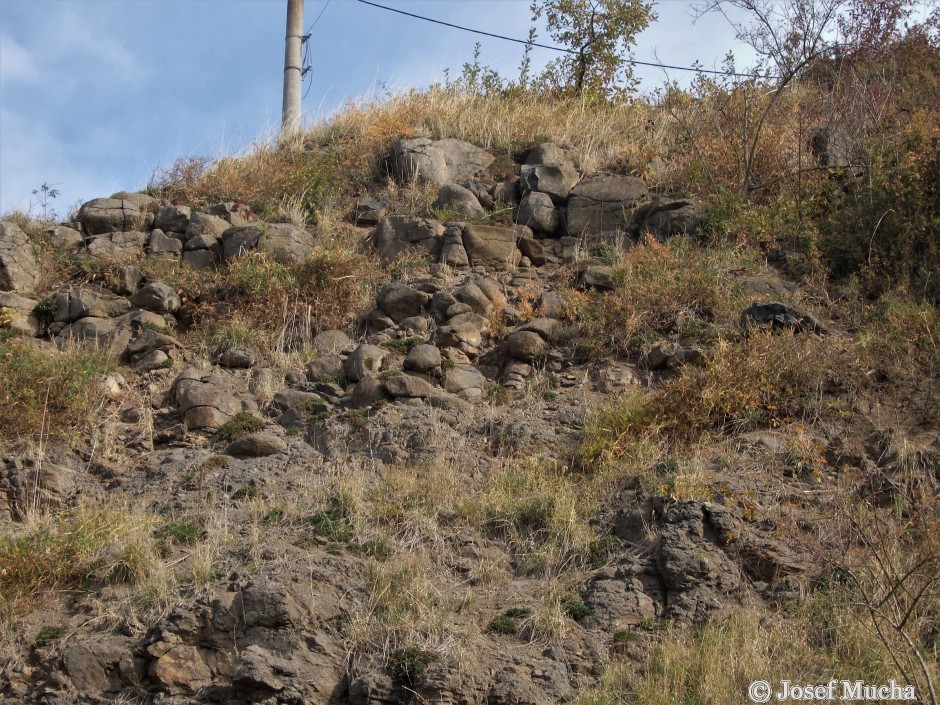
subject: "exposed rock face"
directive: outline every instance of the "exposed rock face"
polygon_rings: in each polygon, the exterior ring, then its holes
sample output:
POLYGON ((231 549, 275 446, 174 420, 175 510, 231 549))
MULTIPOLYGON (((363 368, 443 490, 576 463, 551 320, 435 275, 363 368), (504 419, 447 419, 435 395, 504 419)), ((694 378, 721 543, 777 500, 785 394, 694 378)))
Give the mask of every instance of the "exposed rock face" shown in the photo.
POLYGON ((357 201, 354 216, 354 222, 358 225, 364 227, 375 226, 386 216, 389 202, 388 198, 384 196, 370 196, 360 197, 357 201))
POLYGON ((186 233, 192 212, 188 206, 168 205, 159 207, 156 211, 154 222, 154 228, 162 230, 165 232, 186 233))
POLYGON ((43 328, 42 322, 34 314, 34 310, 37 305, 38 301, 17 295, 11 292, 0 292, 0 329, 4 328, 24 333, 31 336, 38 336, 43 328))
POLYGON ((406 284, 396 282, 383 286, 378 294, 376 304, 393 322, 398 323, 410 317, 419 316, 430 300, 430 295, 417 290, 406 284))
POLYGON ((399 139, 393 146, 393 152, 397 174, 403 181, 416 178, 436 184, 458 183, 471 178, 491 164, 495 158, 486 151, 469 143, 454 139, 447 139, 435 141, 425 138, 399 139))
POLYGON ((736 512, 724 506, 693 501, 670 502, 661 498, 653 498, 637 509, 626 510, 617 517, 614 532, 630 546, 643 545, 649 526, 656 526, 659 537, 649 557, 631 551, 593 577, 582 589, 583 600, 592 610, 591 623, 616 631, 652 617, 699 623, 711 613, 745 597, 744 579, 756 577, 767 586, 784 581, 807 568, 790 551, 766 537, 746 528, 736 512), (740 566, 735 559, 744 556, 740 566))
POLYGON ((22 293, 31 293, 38 281, 38 264, 29 239, 25 232, 17 225, 11 221, 0 221, 0 291, 18 291, 22 293))
POLYGON ((230 443, 225 450, 226 454, 237 457, 259 458, 277 454, 286 451, 287 445, 284 440, 275 435, 265 432, 260 432, 247 435, 230 443))
POLYGON ((568 205, 567 234, 576 236, 586 233, 598 233, 614 230, 626 230, 632 219, 632 213, 638 202, 647 195, 648 189, 645 182, 641 179, 629 176, 607 176, 582 180, 571 190, 568 205))
POLYGON ((544 142, 537 145, 530 149, 526 155, 525 160, 525 165, 545 165, 565 167, 566 168, 575 169, 577 165, 573 156, 568 150, 557 144, 548 142, 544 142))
POLYGON ((172 288, 161 282, 152 282, 139 290, 130 298, 130 303, 137 307, 158 313, 172 313, 178 310, 181 304, 180 298, 172 288))
POLYGON ((388 354, 388 351, 377 346, 365 344, 358 347, 347 359, 343 367, 344 373, 349 380, 358 381, 367 376, 378 374, 382 366, 382 362, 388 354))
POLYGON ((84 239, 80 231, 73 227, 66 225, 60 224, 52 226, 46 230, 46 237, 50 244, 55 250, 63 252, 69 252, 77 248, 83 243, 84 239))

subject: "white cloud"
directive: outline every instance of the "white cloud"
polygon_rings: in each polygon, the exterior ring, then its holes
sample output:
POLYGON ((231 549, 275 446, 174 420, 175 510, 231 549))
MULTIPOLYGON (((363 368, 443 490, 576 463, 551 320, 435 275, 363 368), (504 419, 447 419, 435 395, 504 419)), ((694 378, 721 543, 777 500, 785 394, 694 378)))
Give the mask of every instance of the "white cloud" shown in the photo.
POLYGON ((6 33, 0 33, 0 85, 4 85, 14 81, 30 82, 37 78, 38 72, 34 58, 28 50, 6 33))

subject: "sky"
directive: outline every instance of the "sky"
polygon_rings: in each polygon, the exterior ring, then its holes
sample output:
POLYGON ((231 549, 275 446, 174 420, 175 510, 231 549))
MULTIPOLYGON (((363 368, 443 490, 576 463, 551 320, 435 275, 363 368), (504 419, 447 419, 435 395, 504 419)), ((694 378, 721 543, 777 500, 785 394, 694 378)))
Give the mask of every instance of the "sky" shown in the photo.
MULTIPOLYGON (((286 0, 0 0, 0 215, 16 209, 42 214, 42 202, 31 192, 46 184, 59 192, 46 206, 62 218, 83 201, 144 188, 156 170, 186 156, 218 157, 240 153, 277 133, 281 112, 286 0)), ((445 68, 455 77, 481 41, 481 62, 515 78, 525 47, 435 25, 348 0, 305 0, 304 26, 312 33, 310 49, 313 68, 304 84, 303 118, 306 124, 325 119, 349 101, 368 99, 410 87, 424 87, 443 78, 445 68)), ((687 66, 696 61, 717 69, 728 49, 745 58, 749 55, 724 18, 713 14, 694 22, 690 1, 662 0, 654 6, 659 19, 639 36, 634 58, 687 66)), ((376 0, 382 4, 467 27, 525 39, 531 22, 528 0, 376 0)), ((637 69, 644 91, 662 84, 665 76, 660 69, 637 69)), ((531 56, 536 70, 557 54, 537 48, 531 56)), ((552 43, 543 30, 536 41, 552 43)))

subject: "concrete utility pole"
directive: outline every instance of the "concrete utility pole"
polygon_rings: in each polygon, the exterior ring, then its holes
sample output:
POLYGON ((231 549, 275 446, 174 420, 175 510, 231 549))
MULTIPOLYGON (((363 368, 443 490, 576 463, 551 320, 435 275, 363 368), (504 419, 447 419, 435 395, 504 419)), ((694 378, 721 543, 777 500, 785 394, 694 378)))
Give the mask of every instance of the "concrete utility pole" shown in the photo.
POLYGON ((298 133, 300 129, 301 109, 303 18, 304 0, 287 0, 287 11, 282 116, 282 137, 287 137, 298 133))

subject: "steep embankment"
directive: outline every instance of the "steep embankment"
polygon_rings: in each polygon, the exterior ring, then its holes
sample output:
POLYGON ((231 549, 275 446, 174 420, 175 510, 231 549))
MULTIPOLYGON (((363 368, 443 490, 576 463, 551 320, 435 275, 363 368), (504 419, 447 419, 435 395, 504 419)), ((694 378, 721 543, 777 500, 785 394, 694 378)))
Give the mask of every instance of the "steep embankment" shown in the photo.
MULTIPOLYGON (((716 673, 738 702, 753 677, 812 679, 896 677, 888 649, 909 658, 890 633, 886 645, 852 624, 870 617, 851 595, 873 602, 922 555, 929 561, 904 578, 914 591, 933 567, 930 536, 915 548, 906 532, 930 525, 938 470, 936 309, 888 301, 876 310, 832 297, 819 283, 790 281, 766 264, 759 251, 701 242, 704 215, 694 200, 655 196, 642 179, 624 172, 584 173, 575 154, 556 143, 537 144, 510 162, 466 141, 399 139, 388 160, 394 180, 371 183, 348 214, 318 223, 267 222, 244 203, 169 202, 163 194, 119 194, 84 204, 71 222, 28 234, 10 220, 0 226, 4 455, 0 484, 0 516, 9 527, 0 547, 0 601, 5 634, 0 696, 5 702, 549 703, 643 693, 667 678, 692 691, 716 673), (879 508, 901 503, 905 521, 879 523, 879 508), (755 633, 752 640, 714 629, 715 619, 755 633), (677 665, 666 658, 691 644, 699 650, 677 665)), ((931 621, 926 599, 910 612, 918 631, 931 621)))

